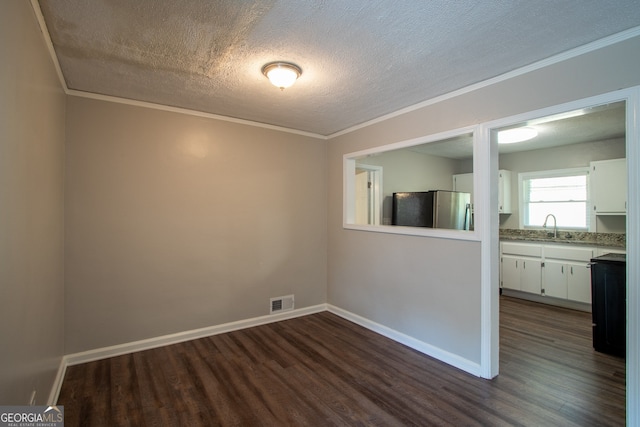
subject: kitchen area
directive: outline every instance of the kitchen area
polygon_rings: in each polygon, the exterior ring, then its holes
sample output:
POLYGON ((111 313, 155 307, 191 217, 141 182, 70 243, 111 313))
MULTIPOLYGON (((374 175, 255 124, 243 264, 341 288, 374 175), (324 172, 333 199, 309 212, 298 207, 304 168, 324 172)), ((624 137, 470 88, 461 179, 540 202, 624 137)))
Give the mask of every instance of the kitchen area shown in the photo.
POLYGON ((624 103, 615 103, 577 112, 572 116, 542 123, 542 130, 554 135, 556 145, 533 151, 519 151, 500 148, 500 167, 509 170, 511 188, 505 190, 511 193, 500 215, 500 291, 504 295, 592 313, 593 326, 593 347, 598 351, 624 357, 626 340, 626 234, 627 182, 625 150, 624 103), (562 144, 565 138, 571 138, 583 132, 583 142, 562 144))

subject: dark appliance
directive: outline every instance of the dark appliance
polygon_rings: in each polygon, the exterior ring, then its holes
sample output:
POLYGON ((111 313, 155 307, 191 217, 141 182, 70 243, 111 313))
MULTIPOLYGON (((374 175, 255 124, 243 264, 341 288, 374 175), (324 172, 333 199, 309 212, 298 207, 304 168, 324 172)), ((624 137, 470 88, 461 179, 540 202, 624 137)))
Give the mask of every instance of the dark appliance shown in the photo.
POLYGON ((593 258, 590 263, 591 271, 592 309, 593 333, 593 347, 597 351, 617 356, 624 357, 626 352, 626 254, 609 254, 593 258))
POLYGON ((422 192, 397 192, 393 194, 392 225, 422 227, 469 230, 471 226, 471 216, 470 193, 437 190, 422 192))

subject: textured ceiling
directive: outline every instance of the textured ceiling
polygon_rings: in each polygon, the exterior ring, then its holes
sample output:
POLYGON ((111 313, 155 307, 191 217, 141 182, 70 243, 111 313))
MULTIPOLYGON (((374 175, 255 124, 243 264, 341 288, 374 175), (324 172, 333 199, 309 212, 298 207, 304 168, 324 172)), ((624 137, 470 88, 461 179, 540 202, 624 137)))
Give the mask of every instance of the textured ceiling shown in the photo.
POLYGON ((523 0, 456 0, 408 1, 386 0, 266 0, 258 1, 226 0, 40 0, 40 6, 68 89, 138 100, 264 123, 326 136, 398 110, 496 76, 636 26, 640 26, 640 7, 637 0, 523 0), (295 86, 282 91, 272 86, 260 72, 265 63, 278 60, 294 62, 304 70, 295 86))

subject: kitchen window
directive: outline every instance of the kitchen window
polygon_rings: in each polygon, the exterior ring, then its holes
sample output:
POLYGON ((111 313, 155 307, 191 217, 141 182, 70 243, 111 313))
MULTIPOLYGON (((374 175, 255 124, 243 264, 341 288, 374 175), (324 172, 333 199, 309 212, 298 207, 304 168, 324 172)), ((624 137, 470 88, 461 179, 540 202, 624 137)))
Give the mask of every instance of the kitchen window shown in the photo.
MULTIPOLYGON (((557 228, 581 230, 588 230, 590 214, 588 167, 562 170, 525 173, 519 174, 519 178, 521 193, 521 228, 541 228, 549 214, 553 214, 557 221, 557 228)), ((553 222, 548 222, 548 226, 553 226, 553 222)))

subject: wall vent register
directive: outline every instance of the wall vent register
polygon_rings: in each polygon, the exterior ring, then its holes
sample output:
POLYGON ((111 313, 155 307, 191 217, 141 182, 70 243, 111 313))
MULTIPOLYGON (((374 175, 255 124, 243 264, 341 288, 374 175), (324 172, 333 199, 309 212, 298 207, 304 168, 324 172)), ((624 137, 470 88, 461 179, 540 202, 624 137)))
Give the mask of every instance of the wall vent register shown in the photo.
POLYGON ((289 296, 276 297, 270 299, 270 314, 272 314, 286 311, 290 311, 294 309, 294 295, 287 295, 289 296))

